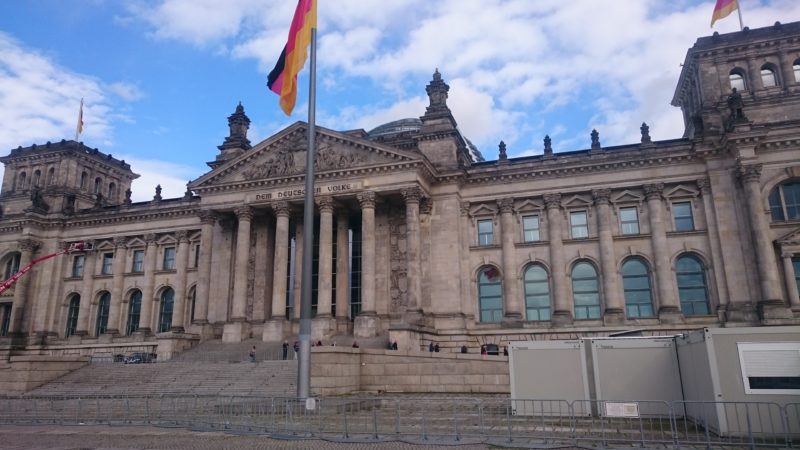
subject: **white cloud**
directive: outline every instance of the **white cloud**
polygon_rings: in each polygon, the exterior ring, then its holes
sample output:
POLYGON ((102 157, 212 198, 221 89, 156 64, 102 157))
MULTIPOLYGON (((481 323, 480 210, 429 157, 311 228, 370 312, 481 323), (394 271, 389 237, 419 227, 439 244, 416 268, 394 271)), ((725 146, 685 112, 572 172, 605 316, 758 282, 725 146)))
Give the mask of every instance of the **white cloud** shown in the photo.
POLYGON ((121 98, 126 101, 131 102, 136 101, 142 98, 143 94, 139 87, 135 84, 122 82, 116 82, 108 85, 108 90, 121 98))

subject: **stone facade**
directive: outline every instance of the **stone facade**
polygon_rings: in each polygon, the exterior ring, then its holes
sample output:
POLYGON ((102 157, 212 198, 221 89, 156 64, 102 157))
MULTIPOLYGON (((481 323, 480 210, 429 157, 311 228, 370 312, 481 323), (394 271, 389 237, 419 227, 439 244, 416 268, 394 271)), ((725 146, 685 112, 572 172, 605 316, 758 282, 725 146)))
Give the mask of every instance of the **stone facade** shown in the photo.
POLYGON ((372 131, 317 129, 315 237, 302 236, 307 124, 299 122, 252 146, 246 136, 250 122, 240 104, 229 118, 230 131, 207 173, 190 182, 183 198, 163 199, 158 187, 151 202, 130 202, 130 184, 137 176, 126 163, 72 140, 17 149, 0 159, 6 166, 0 199, 0 266, 7 277, 33 260, 84 241, 91 247, 40 263, 0 296, 1 350, 83 345, 158 343, 166 354, 179 351, 199 339, 280 341, 298 332, 303 239, 314 239, 313 340, 347 333, 359 338, 384 336, 409 351, 435 340, 447 351, 512 340, 603 336, 635 329, 646 335, 674 333, 694 328, 747 325, 794 324, 800 322, 800 183, 800 22, 698 39, 688 53, 673 101, 684 113, 687 131, 682 138, 653 142, 644 123, 640 143, 604 148, 596 130, 586 150, 557 152, 545 136, 543 155, 509 159, 503 142, 498 161, 479 161, 446 104, 449 87, 437 70, 426 89, 431 102, 420 119, 405 119, 372 131))

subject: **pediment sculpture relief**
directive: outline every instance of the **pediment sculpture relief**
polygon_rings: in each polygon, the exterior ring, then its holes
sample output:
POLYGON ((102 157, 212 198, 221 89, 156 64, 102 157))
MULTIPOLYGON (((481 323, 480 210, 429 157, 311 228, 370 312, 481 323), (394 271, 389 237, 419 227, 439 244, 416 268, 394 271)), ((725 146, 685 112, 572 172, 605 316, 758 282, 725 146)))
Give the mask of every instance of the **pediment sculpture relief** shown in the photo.
MULTIPOLYGON (((269 154, 264 161, 256 164, 242 172, 242 176, 248 180, 296 175, 304 173, 306 153, 305 148, 299 148, 291 149, 285 147, 269 154)), ((315 171, 322 171, 343 169, 367 162, 366 155, 354 153, 340 147, 336 148, 328 144, 320 144, 315 157, 315 171)))

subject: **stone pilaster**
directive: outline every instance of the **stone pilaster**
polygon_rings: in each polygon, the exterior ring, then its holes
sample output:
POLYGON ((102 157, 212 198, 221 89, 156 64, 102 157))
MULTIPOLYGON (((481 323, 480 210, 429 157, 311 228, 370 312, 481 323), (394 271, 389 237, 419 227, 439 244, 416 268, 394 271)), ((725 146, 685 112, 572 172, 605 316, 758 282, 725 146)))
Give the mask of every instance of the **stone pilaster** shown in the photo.
POLYGON ((210 210, 204 210, 199 213, 201 225, 200 248, 200 253, 198 259, 198 266, 196 290, 195 305, 195 317, 194 322, 201 325, 206 325, 208 321, 209 298, 211 267, 211 256, 213 248, 213 233, 217 218, 217 214, 210 210))
POLYGON ((245 205, 235 210, 238 221, 238 227, 235 251, 235 265, 231 323, 225 324, 223 334, 223 342, 239 342, 248 337, 249 331, 246 326, 247 286, 247 279, 250 245, 250 232, 253 209, 245 205))
POLYGON ((181 230, 175 233, 178 243, 176 254, 176 260, 175 295, 172 322, 170 331, 174 333, 183 333, 185 330, 185 323, 187 295, 186 289, 189 251, 189 245, 188 232, 185 230, 181 230))
POLYGON ((665 323, 678 323, 683 321, 683 317, 680 311, 679 303, 673 287, 675 282, 671 268, 667 244, 662 201, 662 194, 664 187, 663 183, 643 185, 647 201, 651 235, 651 244, 655 262, 657 293, 658 291, 659 319, 665 323))
POLYGON ((284 339, 284 329, 286 324, 287 271, 289 252, 289 226, 290 208, 288 202, 280 201, 270 205, 276 216, 274 261, 273 266, 273 279, 271 300, 272 304, 271 311, 271 319, 265 323, 262 335, 262 341, 278 341, 284 339))
POLYGON ((516 274, 515 253, 515 239, 513 198, 505 198, 497 200, 497 204, 500 211, 501 231, 501 240, 503 272, 504 321, 517 322, 523 319, 523 310, 522 299, 518 292, 518 279, 516 274))
POLYGON ((544 194, 544 200, 547 210, 550 260, 552 265, 551 269, 554 302, 554 310, 552 316, 553 325, 565 325, 573 323, 573 300, 567 295, 567 281, 564 251, 563 252, 561 197, 560 193, 544 194))
POLYGON ((140 314, 139 328, 137 332, 146 335, 152 333, 152 311, 154 302, 155 274, 157 263, 158 246, 155 234, 148 234, 143 237, 146 243, 144 271, 144 286, 140 314))
POLYGON ((93 302, 94 286, 94 280, 95 264, 98 254, 94 251, 87 251, 85 254, 83 278, 81 293, 81 298, 77 324, 76 335, 84 337, 90 335, 90 316, 93 302))
POLYGON ((421 243, 420 226, 420 201, 423 193, 417 186, 401 190, 406 206, 406 242, 407 288, 407 308, 405 320, 409 323, 417 323, 420 319, 421 308, 422 304, 421 299, 421 262, 420 247, 421 243))
POLYGON ((603 319, 605 324, 619 324, 624 322, 625 314, 623 297, 619 291, 618 278, 611 226, 612 220, 611 208, 609 202, 611 193, 610 189, 599 189, 592 192, 597 213, 597 219, 599 242, 599 252, 602 265, 601 269, 603 280, 604 312, 603 319))
POLYGON ((106 330, 106 334, 115 335, 119 334, 120 320, 122 301, 124 280, 125 264, 127 253, 127 238, 123 237, 116 237, 114 240, 115 250, 113 264, 113 274, 111 302, 109 312, 108 326, 106 330))
POLYGON ((752 232, 760 285, 761 298, 758 303, 759 312, 762 320, 792 318, 791 312, 786 306, 779 288, 780 284, 774 250, 764 205, 761 199, 760 179, 762 164, 741 165, 737 166, 737 175, 743 187, 749 212, 748 217, 752 232))
POLYGON ((376 313, 375 282, 375 212, 376 195, 374 191, 363 191, 356 196, 362 209, 362 254, 361 293, 362 311, 356 319, 354 326, 354 336, 360 338, 371 337, 376 335, 379 325, 379 319, 376 313))

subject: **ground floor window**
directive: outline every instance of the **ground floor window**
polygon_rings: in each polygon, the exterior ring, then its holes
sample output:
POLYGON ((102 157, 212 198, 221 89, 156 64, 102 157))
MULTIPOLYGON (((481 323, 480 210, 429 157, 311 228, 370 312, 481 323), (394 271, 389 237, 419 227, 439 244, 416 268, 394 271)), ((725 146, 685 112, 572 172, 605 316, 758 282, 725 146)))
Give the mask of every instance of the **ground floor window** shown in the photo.
POLYGON ((597 272, 592 264, 585 261, 577 263, 573 268, 572 273, 572 283, 575 314, 575 319, 581 320, 586 319, 599 319, 601 314, 599 290, 599 284, 597 272))
POLYGON ((710 310, 708 303, 708 292, 704 268, 699 259, 693 255, 685 255, 678 258, 676 264, 676 272, 677 282, 682 313, 686 316, 699 315, 708 315, 710 310))
POLYGON ((550 320, 550 297, 548 275, 545 269, 539 265, 532 265, 525 270, 524 277, 525 302, 526 306, 526 319, 530 321, 545 321, 550 320))
POLYGON ((110 293, 104 292, 101 296, 98 305, 97 316, 96 321, 95 336, 99 336, 106 332, 108 324, 109 313, 110 305, 110 293))
POLYGON ((80 306, 80 295, 75 294, 70 300, 68 309, 66 329, 65 334, 67 337, 75 335, 77 330, 78 317, 80 306))
POLYGON ((161 298, 159 328, 159 332, 168 332, 172 326, 172 322, 174 303, 174 289, 168 288, 162 293, 161 298))
POLYGON ((486 267, 480 270, 478 278, 479 316, 481 322, 498 322, 502 320, 503 314, 503 309, 502 286, 499 271, 493 267, 486 267))
POLYGON ((141 291, 135 290, 131 295, 129 302, 128 313, 128 317, 126 331, 126 335, 130 336, 139 329, 142 295, 141 291))
POLYGON ((12 305, 11 303, 5 303, 0 306, 0 336, 8 336, 10 324, 12 305))
POLYGON ((633 258, 628 260, 623 264, 622 269, 623 286, 626 309, 626 314, 628 318, 650 317, 654 316, 654 309, 652 303, 651 287, 649 273, 647 265, 640 258, 633 258))

